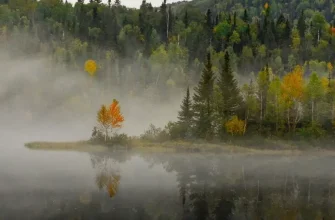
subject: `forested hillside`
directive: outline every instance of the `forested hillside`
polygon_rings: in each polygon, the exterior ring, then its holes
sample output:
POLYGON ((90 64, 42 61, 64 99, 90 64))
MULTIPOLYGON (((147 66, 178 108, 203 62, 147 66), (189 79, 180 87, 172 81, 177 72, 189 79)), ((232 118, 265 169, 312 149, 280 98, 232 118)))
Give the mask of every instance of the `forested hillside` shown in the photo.
MULTIPOLYGON (((168 4, 164 1, 159 8, 153 8, 149 2, 143 1, 140 9, 125 8, 119 0, 105 4, 98 0, 86 4, 79 0, 74 5, 58 0, 2 0, 0 8, 1 46, 15 56, 31 54, 42 54, 50 56, 54 62, 64 66, 69 70, 82 70, 84 62, 88 59, 95 59, 99 65, 96 79, 102 81, 105 88, 115 87, 124 93, 140 95, 147 91, 161 101, 168 97, 171 91, 197 85, 192 106, 194 115, 187 120, 192 121, 194 127, 198 127, 198 137, 212 136, 225 129, 225 123, 234 116, 244 119, 244 132, 249 121, 257 124, 257 128, 272 132, 295 131, 296 127, 319 124, 331 132, 335 116, 334 91, 332 80, 335 51, 334 22, 334 2, 330 0, 319 1, 305 0, 272 0, 268 2, 257 0, 197 0, 172 4, 168 4), (219 117, 220 121, 212 122, 215 116, 219 117)), ((240 133, 234 130, 230 133, 240 133)))

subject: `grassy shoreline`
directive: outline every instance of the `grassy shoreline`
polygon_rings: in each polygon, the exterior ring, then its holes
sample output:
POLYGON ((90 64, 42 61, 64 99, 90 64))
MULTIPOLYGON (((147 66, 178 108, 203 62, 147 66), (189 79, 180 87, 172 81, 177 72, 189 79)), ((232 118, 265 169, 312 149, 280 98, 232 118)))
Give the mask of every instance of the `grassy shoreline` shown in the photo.
POLYGON ((87 141, 74 141, 72 142, 33 142, 25 143, 25 147, 32 150, 39 150, 60 151, 70 151, 89 152, 100 152, 108 150, 108 148, 104 146, 98 145, 93 145, 91 144, 87 141))
POLYGON ((132 152, 151 153, 159 152, 174 153, 228 153, 258 155, 284 155, 305 155, 309 154, 318 155, 324 155, 335 156, 335 151, 326 149, 315 148, 299 149, 293 146, 280 149, 258 149, 234 145, 234 144, 199 142, 195 143, 184 141, 152 142, 148 141, 137 140, 131 143, 132 147, 125 147, 121 146, 117 147, 109 147, 92 143, 88 141, 60 142, 34 142, 26 143, 25 145, 28 149, 35 150, 64 151, 91 152, 103 152, 113 150, 127 150, 132 152))

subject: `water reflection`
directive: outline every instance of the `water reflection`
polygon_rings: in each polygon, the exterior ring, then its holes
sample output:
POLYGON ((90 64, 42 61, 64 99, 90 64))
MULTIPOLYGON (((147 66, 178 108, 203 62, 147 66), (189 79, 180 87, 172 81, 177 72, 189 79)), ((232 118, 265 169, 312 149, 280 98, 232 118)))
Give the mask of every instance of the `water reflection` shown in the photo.
MULTIPOLYGON (((120 181, 121 176, 120 175, 119 169, 117 169, 117 164, 115 160, 109 160, 109 158, 105 156, 100 156, 102 157, 91 155, 92 166, 96 169, 96 176, 95 180, 96 184, 100 190, 106 189, 108 193, 110 198, 114 197, 117 192, 120 181)), ((118 158, 121 159, 122 157, 118 158)))
MULTIPOLYGON (((170 219, 185 220, 267 220, 291 220, 319 220, 335 219, 335 212, 333 208, 335 204, 334 183, 334 160, 330 157, 317 158, 313 157, 282 157, 230 155, 173 154, 169 155, 159 154, 149 154, 135 155, 125 152, 112 152, 108 154, 90 154, 91 163, 95 173, 96 190, 82 192, 82 191, 28 192, 24 195, 12 195, 3 198, 8 200, 0 202, 0 219, 149 219, 166 220, 170 219), (176 185, 169 189, 162 186, 153 187, 153 179, 147 179, 148 188, 137 187, 140 178, 153 172, 156 166, 162 166, 166 172, 175 175, 176 185), (137 167, 136 159, 140 158, 146 162, 146 168, 137 173, 132 174, 135 179, 128 179, 122 170, 123 166, 137 167), (9 204, 15 205, 15 199, 31 199, 31 207, 22 207, 20 212, 11 212, 9 204), (135 182, 129 185, 129 181, 135 182)), ((160 178, 154 173, 155 178, 160 178)))

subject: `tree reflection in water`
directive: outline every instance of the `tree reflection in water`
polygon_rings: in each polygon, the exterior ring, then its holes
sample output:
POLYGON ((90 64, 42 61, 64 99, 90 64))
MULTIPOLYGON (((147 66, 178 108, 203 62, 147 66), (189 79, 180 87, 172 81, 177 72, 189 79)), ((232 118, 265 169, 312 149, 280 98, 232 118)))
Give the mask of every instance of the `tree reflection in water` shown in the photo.
POLYGON ((92 155, 91 156, 92 167, 96 169, 96 183, 99 189, 100 190, 105 189, 108 193, 110 198, 114 197, 117 192, 120 181, 121 175, 120 177, 119 171, 117 167, 118 165, 115 160, 112 159, 107 157, 100 157, 92 155))
MULTIPOLYGON (((176 173, 177 188, 171 191, 131 187, 119 189, 126 179, 121 178, 122 174, 119 169, 126 162, 132 164, 132 155, 128 153, 116 152, 107 155, 91 155, 92 166, 96 172, 96 184, 98 191, 83 195, 78 200, 78 193, 44 193, 25 195, 24 199, 39 197, 39 201, 49 201, 38 205, 39 209, 31 208, 26 210, 30 219, 110 219, 181 220, 299 220, 326 220, 335 219, 335 197, 333 184, 334 180, 334 171, 331 158, 315 158, 291 160, 266 157, 257 157, 223 155, 175 154, 168 155, 160 154, 143 154, 139 156, 148 162, 148 168, 142 172, 151 172, 155 165, 162 165, 167 173, 176 173), (318 166, 321 160, 325 167, 318 166)), ((15 219, 19 216, 25 216, 24 211, 9 214, 10 210, 0 200, 0 209, 5 211, 0 213, 0 219, 15 219)), ((9 202, 14 198, 1 197, 9 202)), ((136 178, 140 177, 142 173, 135 173, 136 178)))

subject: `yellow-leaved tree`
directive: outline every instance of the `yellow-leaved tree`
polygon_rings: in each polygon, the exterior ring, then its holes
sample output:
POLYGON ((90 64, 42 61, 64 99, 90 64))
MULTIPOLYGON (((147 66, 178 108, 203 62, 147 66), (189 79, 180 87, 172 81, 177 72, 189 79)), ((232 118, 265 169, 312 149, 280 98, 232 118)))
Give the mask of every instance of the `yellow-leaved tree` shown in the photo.
POLYGON ((294 131, 298 122, 302 119, 302 103, 304 95, 304 89, 303 70, 301 66, 297 65, 293 70, 293 71, 284 76, 281 87, 281 97, 280 101, 286 111, 288 129, 294 131))
POLYGON ((100 126, 104 133, 105 137, 105 141, 107 141, 108 135, 108 130, 110 129, 117 128, 121 128, 122 126, 122 122, 124 122, 124 118, 120 110, 120 106, 118 101, 115 98, 112 103, 109 107, 109 109, 104 105, 103 104, 98 112, 97 119, 97 120, 100 126))
POLYGON ((103 104, 98 112, 97 116, 97 120, 101 128, 104 132, 105 137, 105 141, 107 140, 108 134, 108 130, 111 126, 111 116, 106 106, 104 105, 103 104))
POLYGON ((231 134, 233 136, 237 134, 238 135, 243 135, 245 132, 245 122, 242 120, 238 119, 238 118, 235 114, 230 120, 225 123, 225 127, 227 132, 231 134))

